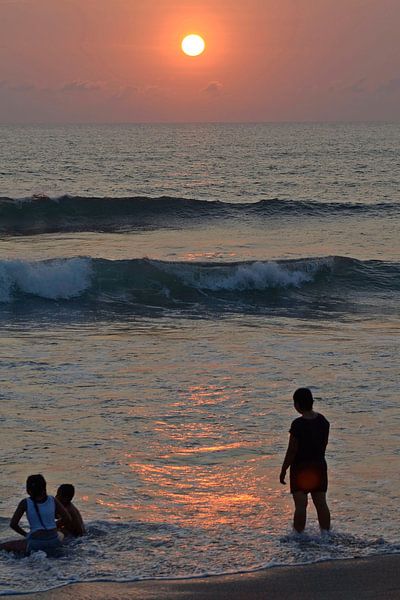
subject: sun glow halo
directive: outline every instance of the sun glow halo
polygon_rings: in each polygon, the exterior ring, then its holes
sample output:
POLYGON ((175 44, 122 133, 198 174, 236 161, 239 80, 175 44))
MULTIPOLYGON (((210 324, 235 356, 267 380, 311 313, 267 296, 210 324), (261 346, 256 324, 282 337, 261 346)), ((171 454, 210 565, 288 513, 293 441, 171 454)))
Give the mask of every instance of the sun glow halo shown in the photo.
POLYGON ((190 34, 185 37, 182 41, 181 46, 182 50, 186 55, 191 56, 198 56, 204 52, 205 48, 205 44, 204 39, 200 36, 196 34, 190 34))

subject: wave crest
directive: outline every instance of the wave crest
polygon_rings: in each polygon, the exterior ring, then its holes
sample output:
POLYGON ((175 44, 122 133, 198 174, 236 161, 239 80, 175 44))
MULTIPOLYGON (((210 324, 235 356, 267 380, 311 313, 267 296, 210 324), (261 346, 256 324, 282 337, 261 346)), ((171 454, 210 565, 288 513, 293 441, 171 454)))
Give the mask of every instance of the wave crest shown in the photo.
POLYGON ((114 232, 149 228, 182 227, 187 223, 218 218, 225 219, 246 218, 256 220, 278 217, 290 217, 294 218, 349 215, 366 216, 392 215, 399 214, 399 205, 395 203, 354 203, 305 201, 273 199, 267 199, 252 203, 233 203, 169 197, 152 198, 142 197, 109 198, 105 197, 85 197, 64 195, 58 198, 51 198, 44 196, 34 196, 22 199, 0 198, 0 233, 7 235, 83 231, 103 231, 114 232))
POLYGON ((299 314, 307 308, 318 316, 318 311, 359 310, 361 306, 373 303, 375 312, 380 301, 383 310, 387 311, 396 304, 400 290, 400 264, 378 261, 363 261, 339 256, 290 260, 225 263, 203 263, 171 262, 147 259, 119 260, 92 259, 84 257, 57 259, 34 262, 15 260, 0 261, 0 302, 3 307, 16 303, 26 312, 33 303, 50 301, 89 310, 101 307, 114 311, 126 310, 133 313, 153 308, 188 310, 201 316, 210 311, 260 312, 283 311, 287 314, 299 314))
POLYGON ((91 263, 89 259, 77 258, 70 259, 59 259, 48 261, 31 262, 19 260, 10 260, 0 261, 0 302, 10 302, 16 294, 30 295, 52 300, 69 299, 80 296, 90 286, 91 270, 91 263))

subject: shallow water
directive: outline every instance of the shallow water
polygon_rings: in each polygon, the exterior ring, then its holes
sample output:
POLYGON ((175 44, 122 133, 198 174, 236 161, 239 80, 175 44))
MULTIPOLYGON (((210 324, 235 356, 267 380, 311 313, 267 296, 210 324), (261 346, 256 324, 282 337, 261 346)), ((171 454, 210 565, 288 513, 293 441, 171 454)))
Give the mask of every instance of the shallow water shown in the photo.
MULTIPOLYGON (((398 236, 398 184, 394 168, 399 126, 288 126, 224 126, 10 129, 9 175, 2 175, 2 197, 28 197, 37 192, 105 197, 176 195, 172 207, 151 209, 146 222, 136 205, 128 219, 113 209, 105 213, 102 233, 95 218, 79 231, 79 218, 42 217, 42 232, 58 226, 53 233, 14 232, 22 217, 2 229, 0 271, 0 391, 2 424, 0 538, 9 539, 8 519, 24 492, 24 480, 29 473, 44 472, 52 492, 61 482, 73 482, 77 488, 76 502, 88 523, 89 536, 67 548, 65 558, 54 560, 39 554, 23 559, 0 554, 0 593, 45 589, 73 581, 188 576, 399 551, 399 430, 398 382, 400 263, 398 236), (311 386, 319 409, 332 422, 328 455, 333 532, 326 540, 318 535, 313 508, 306 537, 290 536, 291 498, 277 479, 294 413, 290 396, 298 385, 311 386), (290 203, 249 209, 243 204, 275 196, 290 203), (197 199, 225 201, 222 213, 195 203, 197 199), (162 159, 149 158, 157 134, 160 139, 162 159), (196 199, 185 214, 179 209, 182 197, 196 199), (83 158, 66 161, 69 142, 83 158), (45 168, 44 157, 53 151, 53 170, 45 168), (132 149, 144 146, 148 149, 138 157, 132 149), (188 139, 192 140, 191 157, 187 158, 188 139), (120 175, 108 178, 118 164, 120 175), (32 148, 22 160, 22 148, 32 148)), ((32 222, 32 200, 22 206, 24 223, 32 222)), ((46 215, 56 202, 44 199, 46 215)))

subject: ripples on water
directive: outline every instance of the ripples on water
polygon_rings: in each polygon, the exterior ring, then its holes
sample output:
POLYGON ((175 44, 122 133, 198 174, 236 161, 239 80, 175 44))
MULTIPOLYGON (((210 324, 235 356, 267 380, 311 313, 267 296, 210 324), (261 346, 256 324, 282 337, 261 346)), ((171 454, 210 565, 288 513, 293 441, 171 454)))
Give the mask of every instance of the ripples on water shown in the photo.
POLYGON ((399 124, 262 124, 146 125, 42 127, 1 127, 2 141, 0 148, 0 188, 4 196, 23 197, 38 193, 58 196, 66 193, 79 196, 170 196, 234 202, 253 201, 267 198, 356 202, 381 202, 397 200, 400 183, 398 147, 399 124))
MULTIPOLYGON (((8 518, 21 496, 26 475, 43 471, 52 491, 65 480, 77 485, 77 502, 89 524, 89 536, 69 546, 63 559, 51 560, 39 553, 24 559, 0 555, 2 591, 43 589, 78 580, 187 576, 398 551, 399 454, 398 361, 398 192, 395 145, 399 128, 388 126, 331 126, 215 126, 104 128, 5 128, 9 144, 0 181, 3 197, 14 198, 40 193, 98 196, 171 196, 230 202, 219 221, 206 206, 206 218, 187 215, 165 228, 165 214, 157 225, 122 232, 73 231, 33 235, 26 217, 18 237, 3 228, 0 243, 0 371, 2 446, 0 465, 3 472, 0 537, 9 538, 8 518), (277 480, 292 418, 291 394, 298 385, 311 385, 319 408, 333 424, 328 456, 334 531, 326 540, 317 533, 313 508, 306 537, 290 535, 291 499, 277 480), (263 203, 245 208, 241 205, 266 198, 278 197, 273 210, 263 203), (312 205, 295 206, 299 198, 312 205)), ((42 213, 38 231, 50 224, 42 213)), ((53 211, 54 201, 44 200, 45 210, 53 211)))
MULTIPOLYGON (((286 319, 261 323, 258 317, 234 320, 158 323, 154 320, 57 328, 42 332, 10 330, 4 344, 2 390, 7 400, 2 427, 5 448, 11 449, 3 455, 2 467, 9 475, 3 491, 10 510, 23 493, 22 484, 27 473, 44 470, 53 489, 61 480, 74 481, 77 487, 77 502, 89 522, 89 536, 68 550, 68 558, 60 563, 37 557, 11 563, 2 559, 7 585, 11 574, 18 575, 19 585, 31 590, 32 570, 40 568, 42 586, 52 586, 71 579, 158 577, 251 569, 258 565, 298 563, 327 558, 341 558, 395 550, 397 540, 398 490, 392 479, 398 458, 393 452, 398 434, 398 408, 395 400, 396 388, 395 329, 389 324, 361 322, 338 325, 318 322, 313 325, 286 319), (303 545, 295 538, 284 538, 291 519, 291 503, 287 491, 279 487, 277 476, 293 414, 290 399, 294 380, 312 384, 320 409, 332 420, 332 438, 328 454, 331 471, 331 499, 335 531, 331 545, 317 537, 314 510, 310 509, 311 541, 303 545), (60 455, 68 457, 60 472, 60 455)), ((6 536, 6 523, 2 521, 2 535, 6 536)))

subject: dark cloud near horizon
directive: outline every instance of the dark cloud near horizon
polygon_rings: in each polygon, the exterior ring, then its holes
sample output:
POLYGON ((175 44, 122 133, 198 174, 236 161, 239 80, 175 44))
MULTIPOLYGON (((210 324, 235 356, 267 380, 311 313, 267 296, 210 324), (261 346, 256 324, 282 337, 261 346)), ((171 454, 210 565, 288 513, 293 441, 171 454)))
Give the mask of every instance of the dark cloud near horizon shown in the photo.
POLYGON ((66 82, 58 91, 77 92, 87 92, 98 91, 103 89, 104 85, 99 82, 86 80, 76 80, 74 81, 66 82))
POLYGON ((391 94, 399 93, 400 91, 400 77, 395 77, 380 85, 377 89, 377 91, 382 93, 391 94))
POLYGON ((212 81, 208 83, 208 85, 203 89, 203 93, 204 92, 211 95, 218 95, 222 90, 223 86, 221 82, 217 81, 212 81))
POLYGON ((371 95, 378 93, 386 94, 388 95, 395 94, 400 92, 400 77, 394 77, 383 82, 378 85, 368 84, 367 77, 362 77, 353 83, 342 88, 345 92, 350 92, 354 94, 366 94, 371 95))
POLYGON ((90 92, 103 90, 105 86, 101 82, 79 80, 71 81, 63 83, 58 86, 50 87, 39 87, 30 82, 23 82, 15 83, 5 80, 0 80, 0 87, 9 91, 16 92, 28 92, 32 91, 45 92, 90 92))
POLYGON ((363 77, 358 80, 352 84, 344 88, 347 91, 352 92, 350 93, 361 94, 367 92, 368 90, 365 84, 366 84, 367 78, 363 77))
POLYGON ((10 91, 21 92, 33 91, 33 90, 37 89, 35 85, 33 83, 23 82, 15 84, 10 82, 6 80, 0 80, 0 88, 6 89, 10 91))

